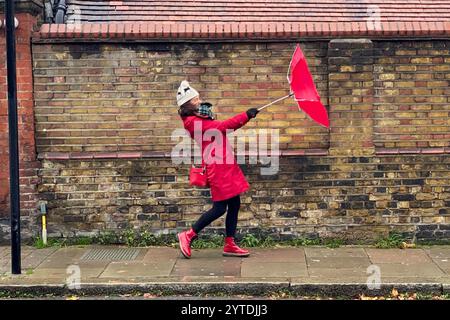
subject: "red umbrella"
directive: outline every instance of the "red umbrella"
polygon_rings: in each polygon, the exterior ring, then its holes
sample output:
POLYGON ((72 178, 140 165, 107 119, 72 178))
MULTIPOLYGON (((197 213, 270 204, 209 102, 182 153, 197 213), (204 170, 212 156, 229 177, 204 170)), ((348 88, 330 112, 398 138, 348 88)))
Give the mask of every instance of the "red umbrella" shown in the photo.
POLYGON ((291 92, 290 94, 273 102, 258 109, 261 110, 269 106, 287 98, 293 96, 297 102, 300 109, 304 111, 311 119, 324 126, 329 128, 329 121, 327 111, 321 102, 320 97, 318 93, 303 53, 299 45, 297 45, 289 67, 291 74, 287 76, 290 84, 291 92))

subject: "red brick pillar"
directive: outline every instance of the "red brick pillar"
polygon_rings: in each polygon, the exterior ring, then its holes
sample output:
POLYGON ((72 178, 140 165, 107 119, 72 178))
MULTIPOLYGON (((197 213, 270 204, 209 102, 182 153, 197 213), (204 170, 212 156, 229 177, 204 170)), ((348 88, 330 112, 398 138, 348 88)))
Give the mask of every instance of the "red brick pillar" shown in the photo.
POLYGON ((328 50, 330 117, 331 134, 330 139, 330 155, 361 156, 374 154, 373 134, 374 70, 373 43, 366 39, 337 39, 330 41, 328 50))
MULTIPOLYGON (((37 210, 37 190, 36 192, 38 162, 36 156, 34 131, 33 92, 33 84, 31 46, 31 35, 39 20, 42 16, 43 8, 42 1, 32 1, 20 0, 16 2, 15 16, 20 24, 16 30, 17 83, 18 93, 19 153, 21 205, 21 213, 24 219, 23 228, 27 227, 27 223, 37 210)), ((5 30, 3 26, 0 30, 0 218, 7 218, 10 212, 9 205, 9 147, 8 124, 7 82, 6 61, 6 47, 5 30)), ((4 1, 0 1, 0 19, 4 21, 4 1)))

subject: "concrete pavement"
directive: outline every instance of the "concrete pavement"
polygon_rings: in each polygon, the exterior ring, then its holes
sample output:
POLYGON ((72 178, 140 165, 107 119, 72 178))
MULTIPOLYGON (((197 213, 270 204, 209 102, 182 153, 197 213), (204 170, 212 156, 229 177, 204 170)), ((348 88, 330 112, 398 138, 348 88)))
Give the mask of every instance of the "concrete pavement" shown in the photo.
POLYGON ((176 248, 164 247, 134 248, 114 246, 93 246, 37 249, 25 246, 22 251, 22 275, 14 276, 10 274, 10 247, 0 247, 0 292, 25 293, 47 293, 62 294, 72 292, 83 294, 95 294, 157 291, 176 294, 220 293, 227 294, 263 294, 274 291, 288 290, 300 294, 346 295, 367 294, 383 294, 395 288, 400 290, 431 293, 450 293, 450 246, 435 246, 416 249, 379 249, 368 247, 347 246, 333 249, 324 247, 300 247, 251 248, 251 256, 247 258, 222 257, 221 248, 213 249, 193 250, 192 259, 185 259, 176 248))

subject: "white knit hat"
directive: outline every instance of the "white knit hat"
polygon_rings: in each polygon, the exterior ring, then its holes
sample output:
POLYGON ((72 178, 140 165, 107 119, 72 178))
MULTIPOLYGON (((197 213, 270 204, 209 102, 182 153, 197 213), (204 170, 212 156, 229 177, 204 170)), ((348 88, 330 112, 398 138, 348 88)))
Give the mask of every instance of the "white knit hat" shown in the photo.
POLYGON ((177 103, 179 107, 185 103, 199 95, 199 94, 194 88, 190 87, 189 82, 185 80, 183 81, 182 81, 179 88, 178 87, 177 96, 177 103))

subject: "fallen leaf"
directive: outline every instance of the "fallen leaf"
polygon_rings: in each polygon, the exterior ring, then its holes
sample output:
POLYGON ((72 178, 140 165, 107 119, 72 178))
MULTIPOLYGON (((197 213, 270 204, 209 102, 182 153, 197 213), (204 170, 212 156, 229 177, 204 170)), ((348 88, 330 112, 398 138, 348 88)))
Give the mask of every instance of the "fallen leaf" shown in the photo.
POLYGON ((399 296, 399 295, 398 291, 394 288, 393 287, 391 294, 391 296, 395 298, 399 296))
POLYGON ((413 243, 410 243, 402 242, 400 248, 403 249, 414 248, 417 246, 413 243))

